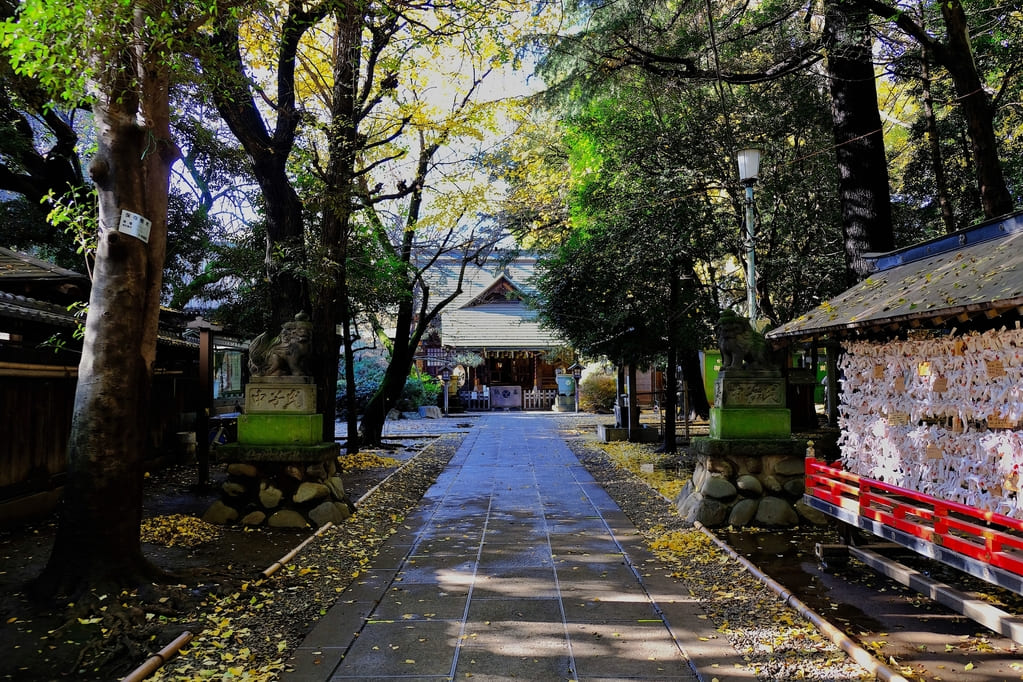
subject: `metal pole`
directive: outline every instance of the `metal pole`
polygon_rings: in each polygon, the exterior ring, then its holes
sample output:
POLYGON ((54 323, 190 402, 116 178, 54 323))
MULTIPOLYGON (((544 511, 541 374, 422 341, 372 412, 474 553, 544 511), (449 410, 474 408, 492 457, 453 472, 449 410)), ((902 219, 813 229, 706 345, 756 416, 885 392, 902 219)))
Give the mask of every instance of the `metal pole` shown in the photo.
POLYGON ((448 416, 449 402, 449 391, 448 386, 449 380, 443 380, 444 400, 444 411, 443 409, 444 416, 448 416))
POLYGON ((756 297, 755 241, 754 210, 754 180, 749 178, 746 182, 746 224, 747 232, 746 236, 747 258, 747 299, 750 324, 755 327, 758 316, 756 297))

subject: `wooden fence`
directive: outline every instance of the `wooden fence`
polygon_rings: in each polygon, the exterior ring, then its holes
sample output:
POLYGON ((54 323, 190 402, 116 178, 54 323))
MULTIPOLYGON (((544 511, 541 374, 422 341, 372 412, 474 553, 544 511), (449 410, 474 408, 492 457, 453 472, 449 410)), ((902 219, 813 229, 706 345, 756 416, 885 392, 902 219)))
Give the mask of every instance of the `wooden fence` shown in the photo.
MULTIPOLYGON (((67 467, 67 448, 71 425, 77 372, 47 373, 37 368, 30 372, 0 364, 0 525, 19 520, 26 515, 37 515, 47 509, 26 499, 43 494, 54 500, 53 494, 63 486, 67 467)), ((181 455, 175 434, 188 428, 182 424, 183 414, 195 408, 198 385, 197 379, 169 373, 155 375, 153 384, 148 445, 143 457, 155 464, 158 457, 181 455)))

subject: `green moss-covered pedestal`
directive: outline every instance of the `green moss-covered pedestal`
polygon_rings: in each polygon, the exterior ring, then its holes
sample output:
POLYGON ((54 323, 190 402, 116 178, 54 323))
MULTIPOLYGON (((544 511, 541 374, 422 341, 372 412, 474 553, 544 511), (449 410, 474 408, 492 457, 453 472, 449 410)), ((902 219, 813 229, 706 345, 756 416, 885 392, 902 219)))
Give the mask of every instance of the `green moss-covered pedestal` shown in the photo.
POLYGON ((790 412, 785 406, 785 379, 778 370, 727 369, 720 372, 715 383, 715 407, 711 408, 710 437, 716 439, 785 439, 791 436, 790 412))
POLYGON ((731 368, 720 373, 715 384, 715 405, 710 414, 710 437, 694 439, 692 448, 697 458, 693 477, 675 500, 680 513, 690 523, 698 521, 709 527, 752 525, 770 527, 795 526, 802 520, 824 523, 823 516, 801 503, 804 485, 804 460, 806 444, 791 437, 790 411, 785 407, 785 379, 778 370, 731 368))
POLYGON ((315 386, 307 376, 284 376, 280 377, 256 377, 246 388, 245 412, 238 420, 238 442, 217 447, 217 460, 227 464, 228 479, 222 487, 222 498, 211 506, 204 517, 209 522, 299 528, 339 522, 350 516, 352 509, 337 471, 338 443, 321 441, 322 416, 315 411, 315 386))

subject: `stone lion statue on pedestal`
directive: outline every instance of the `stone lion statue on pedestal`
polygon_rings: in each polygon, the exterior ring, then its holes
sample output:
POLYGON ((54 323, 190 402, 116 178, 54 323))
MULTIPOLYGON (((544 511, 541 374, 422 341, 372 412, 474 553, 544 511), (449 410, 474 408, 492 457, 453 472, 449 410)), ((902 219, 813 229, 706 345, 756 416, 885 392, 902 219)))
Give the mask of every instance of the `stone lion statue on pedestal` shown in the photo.
POLYGON ((737 369, 741 368, 754 369, 767 367, 769 362, 767 344, 762 334, 754 330, 747 319, 730 310, 726 310, 721 313, 717 327, 718 344, 721 354, 722 369, 737 369))
POLYGON ((278 336, 271 336, 269 331, 257 336, 249 345, 249 367, 251 376, 310 376, 308 361, 311 354, 312 325, 307 314, 299 312, 294 320, 284 324, 278 336))

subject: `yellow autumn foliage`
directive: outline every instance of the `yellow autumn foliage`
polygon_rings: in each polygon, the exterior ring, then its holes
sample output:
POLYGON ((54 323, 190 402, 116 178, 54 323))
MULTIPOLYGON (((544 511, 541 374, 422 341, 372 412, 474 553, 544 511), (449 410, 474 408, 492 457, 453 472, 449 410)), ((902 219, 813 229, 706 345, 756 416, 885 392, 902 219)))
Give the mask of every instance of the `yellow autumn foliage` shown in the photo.
POLYGON ((397 459, 383 456, 369 452, 361 452, 353 454, 340 456, 338 460, 341 469, 346 472, 351 472, 360 470, 380 468, 387 468, 399 466, 402 462, 397 459))
POLYGON ((172 514, 143 519, 141 527, 141 541, 170 547, 177 546, 194 547, 214 539, 219 535, 220 529, 215 525, 205 522, 198 518, 180 514, 172 514))
POLYGON ((648 540, 648 545, 653 552, 663 558, 670 560, 684 557, 689 561, 699 564, 715 562, 720 560, 720 552, 706 534, 698 530, 692 529, 686 529, 667 532, 648 540))
POLYGON ((618 467, 629 471, 641 479, 649 486, 668 499, 674 499, 683 488, 688 479, 677 475, 675 471, 664 467, 665 463, 671 456, 655 452, 650 445, 620 441, 616 441, 597 445, 605 451, 611 461, 618 467))

